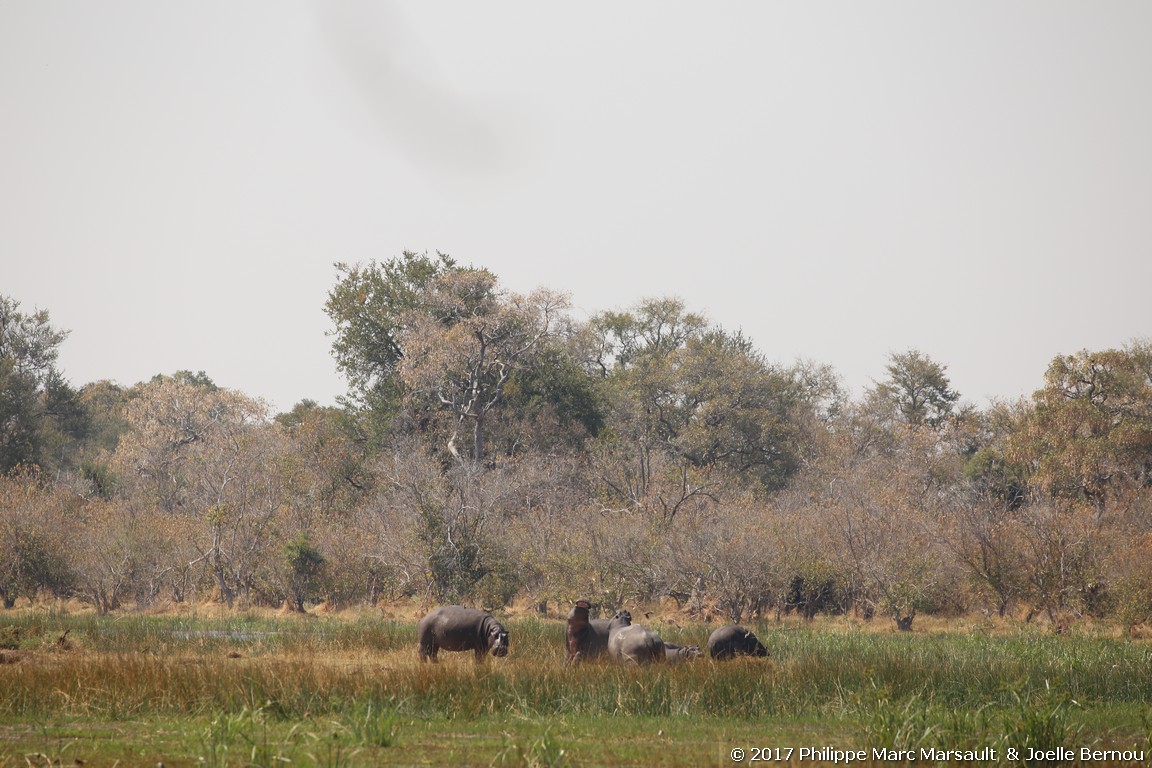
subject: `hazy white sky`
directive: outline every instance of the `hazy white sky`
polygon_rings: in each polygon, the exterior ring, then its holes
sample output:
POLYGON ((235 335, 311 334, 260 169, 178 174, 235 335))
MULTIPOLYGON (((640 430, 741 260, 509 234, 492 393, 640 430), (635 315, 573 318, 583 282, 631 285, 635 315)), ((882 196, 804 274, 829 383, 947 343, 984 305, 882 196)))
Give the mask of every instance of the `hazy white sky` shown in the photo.
POLYGON ((323 303, 336 278, 333 261, 384 260, 406 250, 439 250, 494 271, 514 291, 543 285, 569 291, 580 316, 671 294, 730 329, 742 329, 772 361, 788 364, 798 357, 832 364, 855 392, 882 376, 889 353, 915 347, 947 366, 954 385, 972 403, 1031 394, 1055 354, 1119 346, 1152 330, 1152 2, 1125 2, 613 2, 203 2, 0 0, 0 293, 50 312, 57 326, 72 330, 59 362, 74 385, 105 378, 127 384, 180 369, 204 370, 218 382, 287 408, 305 396, 329 404, 345 389, 330 354, 323 303))

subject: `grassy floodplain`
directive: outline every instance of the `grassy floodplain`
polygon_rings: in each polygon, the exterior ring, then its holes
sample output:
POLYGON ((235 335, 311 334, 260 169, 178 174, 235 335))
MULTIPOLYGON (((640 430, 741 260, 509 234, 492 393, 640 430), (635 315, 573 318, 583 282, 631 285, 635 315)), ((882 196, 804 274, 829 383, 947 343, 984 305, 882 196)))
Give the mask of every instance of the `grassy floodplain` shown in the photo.
MULTIPOLYGON (((998 764, 1011 764, 1006 749, 1088 748, 1143 751, 1145 761, 1092 761, 1084 764, 1146 764, 1152 757, 1152 643, 1082 631, 1056 637, 1029 626, 1003 627, 990 634, 961 626, 898 634, 838 621, 751 624, 770 650, 771 658, 718 664, 705 660, 645 670, 594 664, 565 669, 561 661, 563 621, 508 618, 513 650, 508 658, 475 665, 470 654, 448 654, 439 665, 419 665, 415 651, 415 620, 339 616, 306 619, 254 613, 227 616, 95 615, 58 612, 0 613, 0 767, 35 765, 287 766, 466 765, 479 766, 732 765, 731 748, 744 747, 747 763, 758 748, 791 749, 795 765, 801 748, 995 750, 998 764)), ((669 641, 703 645, 711 625, 648 621, 669 641)))

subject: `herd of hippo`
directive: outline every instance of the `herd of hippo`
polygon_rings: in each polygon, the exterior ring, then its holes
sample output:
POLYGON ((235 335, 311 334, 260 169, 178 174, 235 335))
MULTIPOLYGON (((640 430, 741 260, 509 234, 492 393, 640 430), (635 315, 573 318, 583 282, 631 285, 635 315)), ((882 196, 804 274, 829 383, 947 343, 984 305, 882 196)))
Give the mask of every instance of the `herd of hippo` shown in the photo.
MULTIPOLYGON (((566 664, 607 657, 621 664, 643 665, 663 661, 676 662, 703 656, 699 646, 682 646, 663 641, 658 634, 643 626, 634 624, 628 611, 619 611, 610 619, 590 619, 590 601, 578 599, 568 616, 565 646, 566 664)), ((491 614, 484 611, 453 605, 435 609, 423 618, 418 625, 418 650, 421 661, 435 661, 439 651, 473 651, 478 662, 490 654, 501 658, 509 652, 509 634, 491 614)), ((723 661, 739 656, 767 657, 767 650, 751 631, 737 625, 725 625, 712 632, 707 643, 708 654, 713 660, 723 661)))

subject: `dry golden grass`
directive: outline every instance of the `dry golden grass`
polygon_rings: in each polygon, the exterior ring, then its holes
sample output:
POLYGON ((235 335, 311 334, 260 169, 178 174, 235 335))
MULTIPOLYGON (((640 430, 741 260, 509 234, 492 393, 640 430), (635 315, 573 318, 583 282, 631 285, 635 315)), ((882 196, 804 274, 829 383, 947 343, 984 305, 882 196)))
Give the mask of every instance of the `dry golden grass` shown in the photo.
MULTIPOLYGON (((1152 651, 1146 642, 1118 638, 1087 623, 1061 636, 1013 618, 978 627, 972 617, 918 619, 913 633, 898 633, 890 622, 861 622, 846 616, 750 624, 770 648, 771 658, 719 664, 706 660, 649 669, 623 669, 607 663, 568 668, 562 664, 563 620, 532 615, 502 617, 513 636, 511 657, 475 664, 471 654, 444 654, 440 664, 420 664, 415 650, 415 606, 392 611, 405 618, 386 618, 380 609, 284 615, 277 611, 220 612, 217 608, 108 616, 24 606, 0 617, 0 653, 0 741, 31 749, 44 734, 81 734, 97 755, 127 760, 134 743, 152 743, 167 765, 189 764, 216 754, 217 765, 276 764, 275 756, 317 765, 453 764, 466 753, 471 764, 547 764, 563 750, 570 764, 676 765, 716 762, 716 745, 735 739, 829 739, 846 747, 928 737, 919 728, 952 746, 1016 738, 1037 729, 1067 742, 1141 744, 1152 718, 1152 651), (343 760, 326 738, 350 747, 343 760), (383 746, 394 732, 403 749, 383 746), (266 763, 251 757, 261 743, 266 763), (229 763, 243 747, 244 761, 229 763)), ((657 606, 642 620, 669 640, 699 644, 714 627, 657 606)), ((0 768, 25 764, 19 754, 2 749, 0 768)))

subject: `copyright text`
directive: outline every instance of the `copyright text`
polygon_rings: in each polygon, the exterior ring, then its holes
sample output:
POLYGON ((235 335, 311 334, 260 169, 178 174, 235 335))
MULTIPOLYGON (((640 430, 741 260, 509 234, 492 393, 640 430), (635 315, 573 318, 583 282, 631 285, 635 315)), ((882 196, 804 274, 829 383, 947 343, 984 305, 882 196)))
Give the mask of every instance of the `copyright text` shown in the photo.
POLYGON ((996 762, 1002 757, 1011 762, 1021 761, 1027 763, 1055 761, 1112 762, 1144 764, 1147 751, 1140 749, 1118 750, 1060 748, 1048 750, 1005 748, 1002 756, 998 748, 988 747, 981 749, 955 750, 935 748, 923 748, 912 750, 901 750, 881 748, 851 750, 832 747, 733 747, 729 753, 733 762, 804 762, 808 761, 839 765, 872 762, 922 762, 929 763, 952 762, 996 762))

